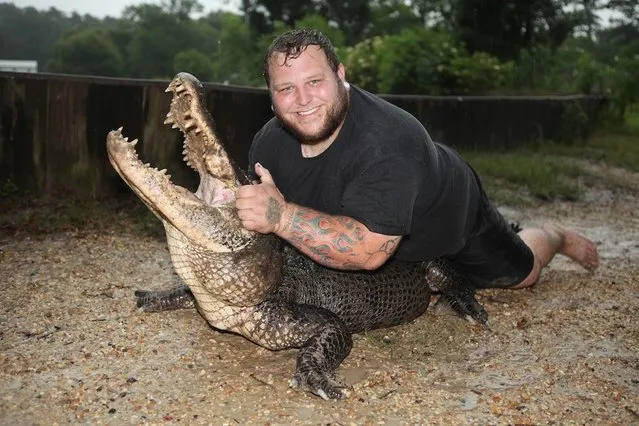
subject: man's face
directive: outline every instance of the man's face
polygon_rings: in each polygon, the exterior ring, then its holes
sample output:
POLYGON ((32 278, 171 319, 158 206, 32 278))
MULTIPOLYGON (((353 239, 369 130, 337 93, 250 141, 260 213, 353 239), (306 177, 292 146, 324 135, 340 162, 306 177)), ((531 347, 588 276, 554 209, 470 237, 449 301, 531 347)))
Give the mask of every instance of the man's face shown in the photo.
POLYGON ((318 46, 310 45, 295 59, 289 58, 284 66, 285 55, 281 53, 276 54, 270 58, 269 67, 271 96, 275 114, 285 127, 301 142, 307 144, 316 144, 332 139, 335 135, 343 122, 346 115, 348 104, 348 94, 343 84, 345 72, 341 63, 336 74, 330 68, 325 54, 318 46))

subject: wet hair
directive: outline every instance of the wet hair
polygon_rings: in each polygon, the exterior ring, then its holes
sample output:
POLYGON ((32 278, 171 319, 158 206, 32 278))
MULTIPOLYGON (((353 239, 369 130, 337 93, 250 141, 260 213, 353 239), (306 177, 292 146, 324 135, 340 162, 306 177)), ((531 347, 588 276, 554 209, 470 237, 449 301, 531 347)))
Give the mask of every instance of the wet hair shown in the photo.
POLYGON ((292 30, 284 33, 274 39, 267 52, 264 58, 264 70, 263 74, 267 87, 270 87, 269 61, 272 56, 278 53, 285 54, 284 61, 285 65, 289 59, 297 59, 309 45, 317 45, 326 55, 330 67, 336 74, 340 62, 336 52, 330 40, 321 32, 317 30, 300 28, 292 30))

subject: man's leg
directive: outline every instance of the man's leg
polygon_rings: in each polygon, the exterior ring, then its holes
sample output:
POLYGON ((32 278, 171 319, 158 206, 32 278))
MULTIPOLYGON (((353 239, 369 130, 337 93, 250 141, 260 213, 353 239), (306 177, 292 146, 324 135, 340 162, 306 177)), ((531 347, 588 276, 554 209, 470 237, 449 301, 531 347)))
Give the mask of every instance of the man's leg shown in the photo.
POLYGON ((526 245, 530 248, 534 255, 534 266, 527 278, 520 283, 511 288, 516 289, 528 287, 536 283, 539 278, 542 269, 549 264, 556 254, 561 254, 566 256, 577 262, 589 271, 594 272, 598 266, 599 262, 599 257, 596 246, 593 242, 582 235, 568 229, 552 223, 548 223, 541 228, 531 228, 520 231, 519 235, 526 245))

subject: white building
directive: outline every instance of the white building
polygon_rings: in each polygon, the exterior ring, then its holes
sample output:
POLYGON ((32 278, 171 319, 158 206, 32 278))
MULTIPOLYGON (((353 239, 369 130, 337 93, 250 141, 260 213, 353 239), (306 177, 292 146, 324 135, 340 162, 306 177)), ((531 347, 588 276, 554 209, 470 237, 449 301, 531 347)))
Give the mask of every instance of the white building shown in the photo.
POLYGON ((33 60, 10 60, 0 59, 0 71, 13 72, 24 72, 33 73, 37 72, 37 61, 33 60))

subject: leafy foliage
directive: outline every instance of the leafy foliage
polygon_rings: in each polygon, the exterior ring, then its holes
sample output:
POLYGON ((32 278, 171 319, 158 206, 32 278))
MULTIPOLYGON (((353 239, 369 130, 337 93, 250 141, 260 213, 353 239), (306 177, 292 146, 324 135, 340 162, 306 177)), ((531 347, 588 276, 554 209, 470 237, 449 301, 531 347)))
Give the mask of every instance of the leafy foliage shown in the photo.
POLYGON ((426 28, 406 29, 399 34, 370 39, 344 51, 344 62, 352 81, 370 91, 397 94, 426 94, 435 95, 456 93, 461 94, 477 94, 486 92, 492 89, 507 87, 512 79, 513 62, 503 63, 489 54, 480 52, 469 55, 460 43, 448 33, 426 28))
POLYGON ((576 93, 604 94, 610 99, 610 121, 623 121, 629 107, 638 102, 639 0, 248 0, 242 0, 239 13, 216 11, 204 13, 202 4, 195 0, 166 0, 159 4, 145 3, 129 6, 121 17, 100 20, 90 16, 66 15, 54 8, 44 11, 0 3, 0 56, 13 59, 37 59, 45 71, 113 76, 169 79, 176 71, 190 71, 202 79, 240 85, 263 86, 262 71, 264 53, 275 36, 291 28, 310 27, 324 31, 334 43, 346 67, 348 80, 372 92, 413 94, 576 93), (598 13, 603 7, 613 10, 618 20, 604 28, 598 13))
POLYGON ((53 59, 46 69, 55 72, 110 76, 115 77, 122 76, 124 67, 122 57, 115 44, 105 30, 98 28, 88 28, 82 30, 66 33, 56 45, 53 59))
POLYGON ((210 81, 214 79, 215 75, 214 65, 208 56, 201 52, 195 49, 191 49, 182 51, 175 55, 173 66, 174 74, 182 70, 189 70, 190 73, 197 76, 202 81, 210 81))

